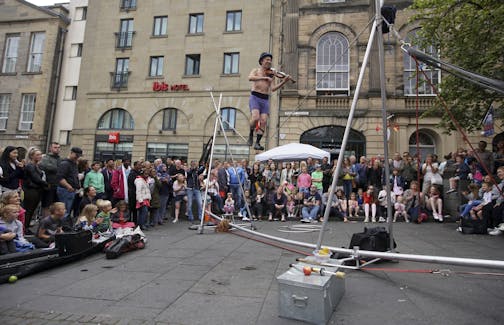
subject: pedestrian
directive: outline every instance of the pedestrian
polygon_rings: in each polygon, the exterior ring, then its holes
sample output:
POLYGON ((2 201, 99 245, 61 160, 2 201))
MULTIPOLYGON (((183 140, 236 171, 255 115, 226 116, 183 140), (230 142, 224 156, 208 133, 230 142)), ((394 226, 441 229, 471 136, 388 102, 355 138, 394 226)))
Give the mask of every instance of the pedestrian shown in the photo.
MULTIPOLYGON (((57 177, 58 183, 57 192, 58 198, 64 205, 65 208, 64 221, 71 221, 70 216, 73 206, 75 195, 80 188, 79 174, 77 166, 77 161, 82 155, 82 149, 78 147, 72 147, 69 156, 61 161, 58 170, 57 177)), ((69 223, 73 225, 74 221, 69 223)))
POLYGON ((42 213, 43 217, 47 217, 49 214, 49 206, 53 203, 57 201, 57 187, 58 183, 57 178, 57 174, 59 166, 61 160, 59 155, 60 151, 60 144, 57 142, 52 142, 50 145, 49 152, 43 156, 41 161, 39 165, 40 169, 45 172, 46 177, 47 187, 43 191, 41 203, 42 209, 42 213))
POLYGON ((42 152, 36 148, 31 148, 28 153, 28 162, 24 169, 25 171, 23 186, 24 194, 24 199, 23 203, 26 210, 24 225, 26 231, 29 229, 32 218, 41 200, 43 191, 47 186, 45 173, 40 169, 39 164, 42 158, 42 152))

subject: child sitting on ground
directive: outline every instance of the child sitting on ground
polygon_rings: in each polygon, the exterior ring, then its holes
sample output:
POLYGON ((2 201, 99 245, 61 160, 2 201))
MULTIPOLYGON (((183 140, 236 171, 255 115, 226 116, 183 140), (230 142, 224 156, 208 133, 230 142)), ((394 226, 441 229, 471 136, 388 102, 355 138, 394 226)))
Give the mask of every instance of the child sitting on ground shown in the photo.
POLYGON ((443 209, 443 201, 440 196, 440 192, 438 187, 436 185, 432 185, 430 188, 429 193, 429 198, 427 204, 427 208, 431 210, 433 215, 434 220, 441 222, 443 222, 442 207, 443 209))
POLYGON ((348 216, 351 217, 357 217, 359 212, 359 206, 358 202, 356 198, 356 195, 353 191, 350 195, 350 199, 348 201, 348 216))
POLYGON ((240 213, 242 216, 242 221, 249 221, 248 214, 247 206, 248 206, 250 210, 251 206, 250 190, 245 190, 244 193, 245 197, 245 201, 246 201, 240 209, 240 213))
POLYGON ((43 219, 39 224, 37 232, 37 237, 46 243, 50 245, 54 243, 55 239, 55 235, 63 232, 62 227, 62 220, 66 213, 65 204, 61 202, 56 202, 51 205, 49 209, 50 215, 43 219))
POLYGON ((20 212, 20 206, 13 204, 9 204, 1 209, 0 229, 5 229, 15 234, 16 235, 14 239, 15 247, 17 252, 23 252, 34 249, 36 245, 36 247, 42 248, 46 248, 48 246, 43 242, 36 238, 32 238, 28 240, 24 237, 23 230, 23 224, 18 220, 18 216, 20 212))
MULTIPOLYGON (((470 207, 469 213, 472 220, 482 219, 483 207, 488 204, 492 202, 492 199, 497 199, 496 195, 492 194, 492 186, 490 183, 484 182, 481 187, 483 194, 482 192, 481 200, 475 200, 468 204, 466 208, 470 207)), ((464 216, 465 211, 462 216, 467 219, 467 215, 464 216)))
POLYGON ((406 210, 403 197, 402 195, 399 195, 394 205, 394 209, 395 209, 394 215, 393 222, 396 222, 398 217, 402 216, 404 218, 405 222, 409 223, 409 218, 407 213, 406 210))
POLYGON ((111 214, 112 227, 113 229, 122 228, 134 228, 135 224, 134 223, 130 221, 130 215, 127 203, 123 200, 121 200, 117 202, 116 207, 117 211, 116 212, 111 214))
POLYGON ((111 227, 111 213, 113 213, 118 212, 116 208, 112 209, 112 206, 111 201, 107 200, 97 200, 97 204, 98 208, 100 211, 97 216, 96 219, 97 227, 96 225, 96 230, 99 232, 104 232, 108 231, 111 227))
POLYGON ((79 230, 89 230, 93 231, 97 225, 96 220, 96 216, 98 212, 98 207, 94 204, 86 204, 82 210, 78 219, 76 223, 76 228, 79 230))
POLYGON ((233 196, 231 192, 229 192, 228 194, 227 192, 227 197, 225 201, 224 208, 225 215, 226 214, 233 214, 234 212, 234 203, 233 196))
POLYGON ((264 195, 263 190, 261 186, 258 186, 256 190, 256 197, 252 205, 252 219, 255 220, 262 219, 263 214, 264 200, 264 195))
POLYGON ((287 195, 287 201, 286 206, 288 217, 289 218, 294 218, 295 216, 295 203, 293 197, 294 194, 290 194, 292 195, 287 195))

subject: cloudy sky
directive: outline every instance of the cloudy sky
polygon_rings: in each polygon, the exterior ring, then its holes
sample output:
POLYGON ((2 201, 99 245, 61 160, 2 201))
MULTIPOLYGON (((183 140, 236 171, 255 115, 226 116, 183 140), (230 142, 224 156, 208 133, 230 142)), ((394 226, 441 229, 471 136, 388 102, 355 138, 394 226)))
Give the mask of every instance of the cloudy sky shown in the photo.
POLYGON ((27 1, 34 4, 41 6, 47 5, 51 5, 57 2, 61 3, 66 1, 58 0, 25 0, 27 1))

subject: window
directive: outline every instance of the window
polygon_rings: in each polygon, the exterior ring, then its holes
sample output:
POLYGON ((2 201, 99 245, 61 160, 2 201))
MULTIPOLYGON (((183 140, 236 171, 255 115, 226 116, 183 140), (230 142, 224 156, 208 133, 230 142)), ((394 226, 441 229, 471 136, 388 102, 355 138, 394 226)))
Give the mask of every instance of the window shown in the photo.
POLYGON ((10 94, 0 94, 0 130, 6 130, 8 118, 10 106, 10 94))
POLYGON ((222 160, 227 160, 231 159, 231 152, 235 160, 248 159, 249 157, 249 153, 250 147, 246 145, 229 145, 229 147, 225 144, 214 144, 214 154, 212 158, 222 160))
POLYGON ((188 148, 189 148, 188 144, 158 143, 147 143, 147 149, 146 160, 153 161, 158 158, 165 158, 169 157, 173 159, 179 159, 187 162, 188 154, 188 148))
MULTIPOLYGON (((403 75, 404 81, 404 94, 407 96, 412 96, 416 95, 416 63, 414 59, 406 53, 403 55, 404 71, 403 75)), ((441 71, 425 64, 421 64, 418 69, 424 71, 435 87, 440 83, 441 75, 441 71)), ((425 75, 420 71, 419 76, 419 80, 418 91, 419 95, 435 95, 434 91, 427 81, 425 75)), ((439 57, 437 49, 430 45, 427 49, 420 49, 424 52, 434 57, 439 57)), ((406 38, 406 42, 418 37, 417 34, 417 30, 416 30, 409 33, 406 38)))
POLYGON ((69 130, 60 130, 59 139, 59 141, 58 141, 60 145, 67 145, 71 144, 71 131, 69 130))
MULTIPOLYGON (((429 133, 424 130, 420 130, 418 136, 418 147, 421 159, 424 160, 427 154, 436 154, 436 144, 434 138, 429 133)), ((409 139, 409 151, 412 156, 417 154, 417 142, 416 133, 413 133, 409 139)))
POLYGON ((136 9, 137 3, 137 1, 135 0, 121 0, 121 9, 123 10, 127 10, 136 9))
POLYGON ((323 35, 320 39, 317 45, 317 55, 316 70, 317 90, 328 91, 334 91, 343 92, 348 94, 349 90, 349 44, 347 39, 343 34, 335 32, 331 32, 323 35))
POLYGON ((163 111, 163 121, 162 130, 176 130, 177 120, 177 109, 173 108, 168 108, 163 111))
POLYGON ((65 100, 76 100, 77 98, 77 86, 69 86, 65 87, 65 100))
POLYGON ((77 7, 76 10, 75 16, 75 20, 86 20, 87 16, 87 7, 77 7))
POLYGON ((133 47, 132 46, 132 39, 134 34, 133 27, 133 19, 122 19, 120 22, 120 29, 119 33, 116 33, 116 47, 120 49, 129 48, 133 47))
POLYGON ((163 65, 164 57, 162 56, 154 56, 150 58, 150 69, 149 76, 154 77, 163 75, 163 65))
POLYGON ((199 75, 200 67, 200 54, 191 54, 186 56, 185 76, 186 75, 188 76, 193 75, 199 75))
POLYGON ((203 25, 204 15, 202 14, 190 14, 189 17, 189 34, 203 33, 203 25))
POLYGON ((226 15, 226 30, 227 32, 236 31, 240 31, 241 29, 241 25, 242 11, 228 11, 226 15))
POLYGON ((21 113, 20 115, 19 130, 31 130, 33 125, 34 115, 35 112, 36 94, 23 94, 22 99, 21 113))
POLYGON ((41 72, 42 60, 44 48, 45 38, 45 32, 35 32, 37 33, 32 33, 31 37, 30 50, 27 72, 41 72))
POLYGON ((101 140, 101 136, 97 135, 96 137, 94 157, 93 159, 96 161, 105 161, 109 159, 113 159, 114 160, 119 159, 123 159, 127 158, 131 159, 132 155, 133 147, 133 138, 129 136, 129 139, 124 140, 122 139, 126 137, 121 137, 121 143, 117 144, 109 143, 106 141, 101 140))
POLYGON ((235 130, 236 116, 236 109, 232 108, 223 108, 221 111, 221 119, 225 130, 235 130))
POLYGON ((239 72, 239 53, 225 53, 224 56, 224 62, 223 73, 226 74, 238 74, 239 72))
POLYGON ((112 88, 115 89, 123 88, 127 88, 128 84, 129 68, 129 58, 118 58, 117 60, 116 58, 116 63, 115 72, 111 73, 113 74, 112 83, 112 88))
POLYGON ((105 129, 126 130, 134 130, 134 121, 132 117, 126 110, 117 108, 108 111, 101 117, 98 123, 98 129, 105 129))
POLYGON ((80 57, 82 56, 82 52, 83 44, 81 43, 73 43, 75 44, 71 44, 70 53, 70 57, 80 57))
POLYGON ((19 39, 20 39, 19 35, 8 35, 6 38, 5 47, 4 58, 2 66, 2 73, 16 73, 16 66, 18 55, 19 39))
POLYGON ((157 17, 154 17, 153 36, 163 36, 167 34, 167 23, 168 17, 166 16, 161 16, 157 17))

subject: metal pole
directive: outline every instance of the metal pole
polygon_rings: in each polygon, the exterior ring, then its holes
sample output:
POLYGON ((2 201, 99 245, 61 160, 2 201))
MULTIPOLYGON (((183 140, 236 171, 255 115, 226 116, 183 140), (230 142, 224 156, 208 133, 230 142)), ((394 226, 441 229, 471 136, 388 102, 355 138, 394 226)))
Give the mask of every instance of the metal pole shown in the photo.
POLYGON ((205 190, 203 204, 202 214, 200 217, 200 221, 199 234, 203 234, 204 228, 204 217, 206 208, 207 200, 208 186, 213 159, 214 150, 217 130, 218 124, 220 117, 220 111, 222 96, 221 92, 219 100, 219 104, 216 108, 214 98, 212 90, 210 90, 210 94, 217 114, 214 127, 213 137, 209 161, 209 165, 207 173, 207 185, 205 186, 205 190))
MULTIPOLYGON (((251 223, 251 228, 255 228, 251 213, 250 208, 246 202, 246 198, 242 183, 240 179, 240 177, 238 177, 239 187, 240 185, 240 190, 247 212, 249 218, 251 223)), ((225 130, 224 125, 221 118, 220 113, 219 114, 217 118, 217 122, 221 124, 220 125, 226 144, 227 147, 230 148, 230 143, 225 130)), ((238 174, 236 168, 236 163, 231 150, 229 150, 231 158, 233 162, 233 168, 236 175, 238 176, 238 174)), ((215 105, 215 101, 212 94, 212 98, 214 106, 217 113, 217 108, 215 105)), ((219 103, 219 109, 221 104, 222 94, 219 103)))
MULTIPOLYGON (((348 249, 337 247, 327 246, 331 251, 351 255, 357 259, 360 257, 369 257, 393 260, 404 260, 425 263, 444 264, 466 266, 475 267, 504 269, 504 261, 496 260, 465 258, 452 257, 409 254, 404 254, 362 250, 358 249, 348 249)), ((312 249, 316 248, 315 244, 291 240, 270 235, 265 234, 249 229, 234 224, 230 224, 232 227, 250 234, 261 237, 284 243, 312 249)), ((219 220, 223 219, 207 210, 210 215, 219 220)))
POLYGON ((383 137, 385 169, 386 203, 387 201, 387 220, 390 237, 390 249, 394 252, 393 226, 392 217, 392 206, 390 182, 390 166, 389 162, 388 139, 387 117, 386 100, 385 66, 384 51, 382 28, 383 20, 381 14, 381 8, 382 2, 379 0, 375 0, 376 12, 375 18, 376 22, 378 50, 379 57, 380 75, 381 100, 382 106, 382 121, 383 137))
POLYGON ((354 114, 356 107, 365 72, 368 63, 373 41, 375 35, 377 23, 375 20, 371 29, 369 40, 367 45, 358 79, 352 103, 351 108, 349 113, 340 151, 337 162, 336 170, 335 170, 327 201, 322 225, 316 246, 317 251, 321 247, 324 233, 327 223, 329 219, 330 209, 335 190, 337 184, 338 176, 340 172, 345 150, 350 132, 354 114))

